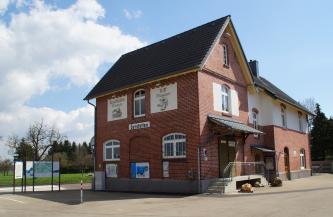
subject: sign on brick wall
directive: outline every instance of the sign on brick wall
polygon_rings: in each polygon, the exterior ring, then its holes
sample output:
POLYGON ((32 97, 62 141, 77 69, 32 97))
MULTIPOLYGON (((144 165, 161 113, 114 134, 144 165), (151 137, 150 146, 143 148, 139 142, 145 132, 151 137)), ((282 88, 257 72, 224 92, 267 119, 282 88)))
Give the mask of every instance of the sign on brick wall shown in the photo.
POLYGON ((108 101, 108 108, 107 106, 108 112, 107 110, 108 118, 107 116, 108 121, 111 121, 123 119, 127 118, 127 95, 121 97, 110 99, 108 101))
POLYGON ((150 94, 151 92, 151 113, 154 113, 167 111, 177 109, 177 83, 176 83, 165 86, 157 87, 158 88, 151 89, 150 94))

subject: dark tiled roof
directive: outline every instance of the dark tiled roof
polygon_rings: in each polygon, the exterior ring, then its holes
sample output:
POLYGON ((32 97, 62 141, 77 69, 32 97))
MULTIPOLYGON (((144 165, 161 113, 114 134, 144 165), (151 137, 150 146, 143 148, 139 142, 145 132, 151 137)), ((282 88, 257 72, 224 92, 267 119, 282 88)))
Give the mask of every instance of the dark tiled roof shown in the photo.
POLYGON ((261 76, 257 77, 253 75, 253 77, 255 85, 256 85, 262 88, 268 92, 271 96, 277 98, 298 108, 301 110, 305 111, 308 113, 313 114, 308 109, 303 106, 298 102, 285 93, 280 89, 270 82, 261 76))
POLYGON ((207 54, 211 48, 229 17, 227 16, 195 28, 158 42, 123 55, 120 58, 94 87, 85 98, 85 100, 94 98, 103 94, 145 82, 172 75, 183 71, 201 67, 202 64, 207 54))
POLYGON ((231 118, 223 117, 225 116, 220 116, 209 114, 208 117, 209 120, 217 124, 233 130, 239 131, 252 134, 262 134, 264 133, 260 131, 249 126, 244 123, 231 118))

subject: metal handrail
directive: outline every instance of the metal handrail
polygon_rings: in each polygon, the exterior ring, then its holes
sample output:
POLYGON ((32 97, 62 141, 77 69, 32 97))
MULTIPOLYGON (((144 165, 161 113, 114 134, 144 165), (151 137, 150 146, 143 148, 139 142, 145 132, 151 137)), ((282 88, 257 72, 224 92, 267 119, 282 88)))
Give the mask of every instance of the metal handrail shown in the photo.
MULTIPOLYGON (((232 181, 233 177, 238 176, 231 173, 234 171, 236 171, 237 166, 239 166, 241 170, 239 171, 240 175, 243 173, 247 175, 256 175, 260 174, 261 175, 265 175, 265 163, 262 161, 258 162, 229 162, 227 166, 224 168, 223 172, 222 177, 224 180, 229 179, 228 182, 232 181), (261 171, 257 173, 257 169, 261 171), (252 168, 250 169, 250 171, 248 167, 252 168)), ((237 172, 234 173, 237 174, 237 172)))

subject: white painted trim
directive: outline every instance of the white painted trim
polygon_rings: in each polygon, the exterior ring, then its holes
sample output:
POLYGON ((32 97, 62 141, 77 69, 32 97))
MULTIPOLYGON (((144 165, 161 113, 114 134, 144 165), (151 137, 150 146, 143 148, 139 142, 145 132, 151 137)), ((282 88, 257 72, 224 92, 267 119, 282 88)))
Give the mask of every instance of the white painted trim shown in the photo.
POLYGON ((120 141, 115 139, 111 139, 103 143, 103 160, 106 161, 120 161, 120 158, 113 158, 114 152, 114 148, 115 148, 119 147, 119 155, 120 155, 120 141), (112 155, 110 159, 107 159, 106 156, 106 146, 108 143, 112 143, 114 142, 118 142, 119 144, 119 145, 114 145, 112 144, 110 148, 112 149, 112 155))
POLYGON ((187 143, 186 134, 182 133, 174 132, 176 133, 170 133, 162 137, 162 158, 165 159, 175 159, 186 158, 186 154, 184 155, 176 155, 176 143, 179 142, 185 142, 185 153, 187 153, 187 143), (165 143, 172 143, 173 147, 173 155, 171 156, 165 156, 164 147, 165 149, 165 143), (174 137, 177 135, 181 135, 185 137, 186 138, 176 139, 175 137, 173 140, 169 140, 165 141, 163 140, 167 137, 172 135, 174 135, 174 137))

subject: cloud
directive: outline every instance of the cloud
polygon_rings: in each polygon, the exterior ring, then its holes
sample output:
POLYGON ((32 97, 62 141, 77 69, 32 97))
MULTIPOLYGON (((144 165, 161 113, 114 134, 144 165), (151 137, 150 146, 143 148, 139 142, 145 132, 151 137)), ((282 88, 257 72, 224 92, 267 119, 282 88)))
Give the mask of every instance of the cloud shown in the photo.
MULTIPOLYGON (((15 2, 21 7, 25 7, 29 10, 23 10, 11 15, 10 20, 6 23, 0 20, 0 97, 2 102, 0 106, 0 136, 4 137, 14 132, 22 135, 29 124, 42 118, 51 124, 56 123, 63 132, 73 139, 78 140, 87 139, 93 135, 93 117, 91 108, 83 107, 69 112, 65 112, 46 107, 40 108, 30 107, 26 105, 33 96, 39 96, 52 89, 52 80, 62 79, 64 87, 91 86, 98 81, 97 71, 100 66, 106 63, 114 63, 122 54, 141 47, 146 44, 136 37, 122 32, 120 28, 116 26, 99 24, 99 20, 105 16, 105 9, 95 0, 78 0, 67 8, 58 8, 47 4, 39 0, 34 0, 28 3, 24 1, 15 2)), ((5 4, 0 0, 0 12, 5 10, 9 3, 5 4)))
POLYGON ((122 10, 124 11, 125 17, 129 20, 136 19, 140 18, 143 14, 144 13, 140 10, 135 10, 131 11, 126 9, 122 10))
POLYGON ((7 11, 9 4, 10 4, 15 0, 1 0, 0 3, 0 16, 4 14, 5 14, 6 10, 7 11))

